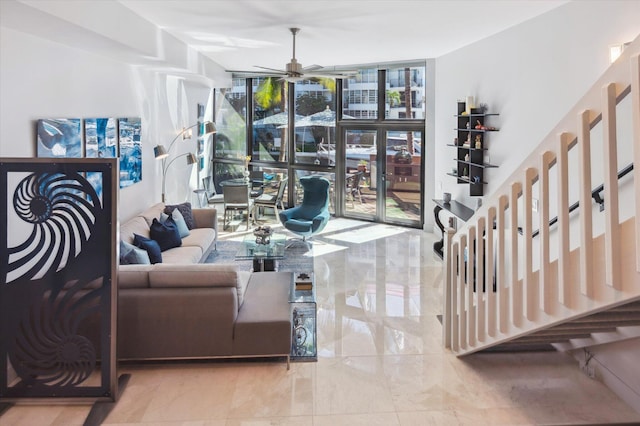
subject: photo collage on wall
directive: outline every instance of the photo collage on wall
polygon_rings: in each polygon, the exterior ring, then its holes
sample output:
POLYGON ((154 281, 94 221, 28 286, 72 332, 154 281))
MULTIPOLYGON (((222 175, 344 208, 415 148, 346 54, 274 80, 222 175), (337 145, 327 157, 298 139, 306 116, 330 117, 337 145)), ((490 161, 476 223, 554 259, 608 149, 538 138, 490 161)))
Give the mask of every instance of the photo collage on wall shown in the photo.
MULTIPOLYGON (((39 119, 37 123, 37 156, 47 158, 120 158, 120 188, 125 188, 142 180, 142 162, 141 119, 136 116, 126 118, 84 118, 84 140, 82 129, 82 119, 78 118, 48 119, 39 119)), ((95 188, 99 198, 102 193, 102 178, 100 173, 88 173, 87 178, 95 188)))

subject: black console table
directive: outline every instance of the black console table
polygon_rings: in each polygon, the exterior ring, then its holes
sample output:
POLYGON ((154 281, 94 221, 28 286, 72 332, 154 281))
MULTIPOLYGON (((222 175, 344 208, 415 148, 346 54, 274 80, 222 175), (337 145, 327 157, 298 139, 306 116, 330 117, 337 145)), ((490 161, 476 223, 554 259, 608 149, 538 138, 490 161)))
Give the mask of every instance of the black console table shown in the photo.
POLYGON ((474 213, 472 209, 463 204, 453 200, 446 204, 443 200, 437 199, 433 199, 433 201, 436 205, 434 211, 435 220, 442 233, 442 239, 434 244, 434 252, 441 258, 443 258, 444 232, 444 226, 439 218, 440 211, 445 210, 466 223, 471 218, 474 213))

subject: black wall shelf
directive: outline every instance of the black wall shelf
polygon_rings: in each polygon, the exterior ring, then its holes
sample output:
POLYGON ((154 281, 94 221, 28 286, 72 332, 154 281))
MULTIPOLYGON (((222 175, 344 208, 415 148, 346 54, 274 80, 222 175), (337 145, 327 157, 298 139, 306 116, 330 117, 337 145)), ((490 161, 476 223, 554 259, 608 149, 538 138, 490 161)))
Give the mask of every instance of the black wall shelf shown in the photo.
POLYGON ((456 118, 457 122, 455 127, 456 135, 455 143, 446 145, 456 148, 455 173, 447 173, 447 175, 457 178, 457 184, 468 184, 470 196, 484 196, 484 187, 487 183, 484 170, 490 168, 497 168, 498 166, 485 162, 484 158, 487 147, 489 133, 499 131, 499 129, 485 124, 487 118, 500 115, 496 113, 484 113, 478 109, 471 109, 471 114, 464 114, 466 106, 464 102, 458 102, 456 118), (476 125, 484 127, 479 129, 475 129, 476 125))

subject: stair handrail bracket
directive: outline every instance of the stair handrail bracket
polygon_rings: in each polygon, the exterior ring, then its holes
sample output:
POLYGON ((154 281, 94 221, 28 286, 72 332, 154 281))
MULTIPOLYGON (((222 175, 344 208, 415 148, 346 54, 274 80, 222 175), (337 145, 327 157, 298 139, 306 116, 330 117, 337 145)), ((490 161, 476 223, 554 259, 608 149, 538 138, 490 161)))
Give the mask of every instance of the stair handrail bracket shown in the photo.
POLYGON ((561 343, 588 335, 593 325, 593 333, 633 324, 627 323, 599 325, 584 319, 640 300, 640 36, 638 36, 538 146, 484 203, 459 230, 445 229, 444 259, 443 344, 460 357, 501 344, 538 345, 544 343, 561 343), (632 137, 633 153, 631 171, 628 164, 618 164, 619 132, 632 137), (617 118, 617 105, 630 99, 631 121, 617 118), (604 212, 592 212, 593 190, 598 184, 598 194, 604 201, 604 212), (591 132, 597 124, 602 130, 602 147, 592 144, 591 132), (603 181, 595 181, 591 171, 594 158, 602 167, 603 181), (579 199, 570 200, 569 179, 579 187, 579 199), (626 202, 629 185, 635 196, 635 202, 626 202), (539 199, 537 216, 533 214, 532 204, 535 197, 539 199), (558 213, 550 226, 550 211, 555 208, 558 213), (579 327, 568 327, 575 322, 580 322, 579 327), (621 213, 619 198, 626 213, 621 213), (621 178, 632 173, 634 178, 621 178))

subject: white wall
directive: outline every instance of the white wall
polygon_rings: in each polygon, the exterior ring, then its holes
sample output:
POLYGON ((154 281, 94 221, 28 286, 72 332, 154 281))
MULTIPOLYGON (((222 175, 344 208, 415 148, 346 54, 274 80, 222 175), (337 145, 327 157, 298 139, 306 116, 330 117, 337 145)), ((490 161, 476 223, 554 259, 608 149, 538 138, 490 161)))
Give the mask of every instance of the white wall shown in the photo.
MULTIPOLYGON (((142 181, 120 191, 120 220, 126 220, 143 208, 159 201, 161 193, 161 163, 153 158, 153 147, 160 142, 167 147, 176 134, 184 127, 195 123, 197 118, 197 103, 207 104, 211 88, 201 83, 192 81, 183 75, 172 75, 161 71, 134 66, 7 28, 0 29, 0 92, 0 157, 35 157, 35 124, 37 119, 61 117, 72 118, 141 116, 143 129, 142 141, 143 149, 142 181)), ((169 168, 168 178, 177 183, 168 185, 169 203, 190 200, 196 181, 194 167, 186 167, 186 162, 180 159, 169 168)), ((190 140, 177 142, 171 153, 196 152, 195 136, 190 140)))
POLYGON ((468 195, 469 186, 456 184, 456 179, 444 174, 454 166, 455 148, 445 146, 453 141, 457 100, 463 100, 468 95, 475 96, 476 103, 487 103, 490 111, 501 114, 489 123, 499 128, 500 132, 490 133, 488 147, 491 162, 500 168, 485 170, 485 195, 491 194, 538 144, 604 71, 608 66, 608 46, 613 43, 631 41, 640 33, 640 1, 591 1, 569 3, 522 24, 436 59, 436 167, 435 171, 436 197, 440 198, 441 192, 451 192, 453 197, 475 208, 477 201, 468 195))

